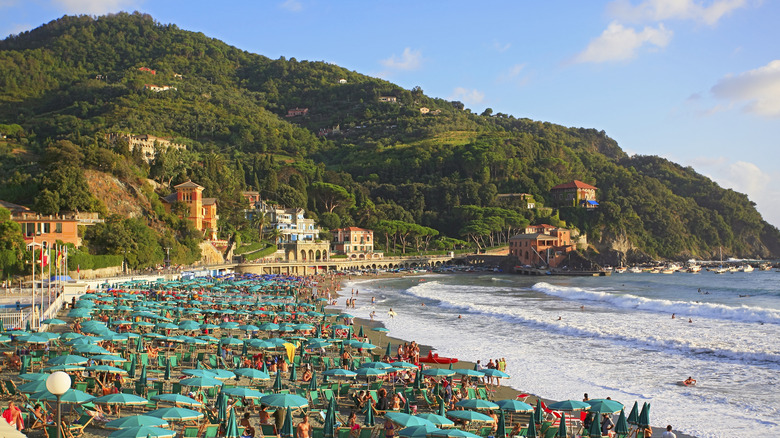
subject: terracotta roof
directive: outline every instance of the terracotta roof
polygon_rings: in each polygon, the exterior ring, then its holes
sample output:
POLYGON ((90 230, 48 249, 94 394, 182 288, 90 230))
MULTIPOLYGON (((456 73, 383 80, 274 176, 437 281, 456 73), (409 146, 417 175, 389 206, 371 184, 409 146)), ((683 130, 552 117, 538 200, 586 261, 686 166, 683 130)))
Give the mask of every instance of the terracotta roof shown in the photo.
POLYGON ((347 228, 343 228, 335 230, 336 231, 359 231, 370 232, 371 230, 361 228, 357 227, 345 227, 347 228))
POLYGON ((511 240, 556 240, 557 238, 553 236, 547 234, 539 233, 532 233, 528 234, 519 234, 514 236, 509 239, 511 240))
POLYGON ((161 200, 162 201, 171 204, 177 201, 177 195, 176 193, 172 193, 164 197, 160 198, 161 200))
POLYGON ((174 186, 175 189, 182 188, 203 188, 203 187, 195 183, 190 180, 187 181, 187 182, 174 186))
POLYGON ((217 198, 203 198, 202 201, 202 205, 209 205, 216 204, 217 200, 217 198))
POLYGON ((598 188, 578 180, 574 180, 574 181, 557 185, 551 188, 551 190, 564 189, 573 189, 577 188, 582 189, 593 189, 597 190, 598 188))

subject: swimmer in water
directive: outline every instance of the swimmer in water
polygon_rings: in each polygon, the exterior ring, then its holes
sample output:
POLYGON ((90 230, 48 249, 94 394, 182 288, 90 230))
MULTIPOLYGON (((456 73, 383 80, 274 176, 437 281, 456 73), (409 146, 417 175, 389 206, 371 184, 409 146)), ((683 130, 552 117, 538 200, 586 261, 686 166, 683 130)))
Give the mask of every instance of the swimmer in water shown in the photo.
POLYGON ((691 323, 692 323, 692 319, 690 317, 688 322, 691 323))
POLYGON ((673 319, 677 318, 676 317, 674 312, 671 317, 673 319))

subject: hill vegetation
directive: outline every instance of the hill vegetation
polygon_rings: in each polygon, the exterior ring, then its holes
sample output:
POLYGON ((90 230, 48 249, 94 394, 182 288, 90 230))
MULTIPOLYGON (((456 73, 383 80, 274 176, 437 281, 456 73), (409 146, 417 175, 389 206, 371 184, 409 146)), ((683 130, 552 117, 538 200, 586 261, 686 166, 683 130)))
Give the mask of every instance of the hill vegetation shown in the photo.
POLYGON ((165 246, 179 263, 197 260, 198 232, 164 211, 158 198, 189 178, 205 187, 205 196, 220 198, 219 237, 247 242, 260 240, 256 225, 243 218, 241 190, 258 189, 264 197, 291 207, 305 207, 324 229, 353 225, 377 229, 377 242, 396 248, 447 248, 465 240, 478 247, 502 242, 527 223, 567 224, 586 232, 597 251, 616 249, 640 257, 711 257, 721 246, 728 255, 767 257, 780 254, 780 232, 764 221, 747 196, 721 187, 696 172, 655 156, 627 156, 603 130, 565 127, 488 111, 476 115, 459 103, 429 97, 418 87, 410 90, 327 63, 265 58, 170 24, 159 24, 146 14, 121 14, 99 17, 67 16, 0 42, 0 132, 8 137, 0 142, 0 199, 30 206, 42 213, 76 210, 98 211, 110 219, 87 235, 88 247, 95 253, 120 254, 150 245, 152 249, 132 256, 132 268, 160 263, 165 246), (598 187, 600 207, 590 213, 577 208, 548 209, 498 203, 498 193, 529 193, 539 206, 546 206, 551 186, 577 178, 598 187), (105 174, 132 188, 144 213, 138 217, 111 217, 116 210, 88 184, 84 170, 105 174), (186 150, 160 151, 150 163, 122 142, 109 142, 106 135, 118 132, 161 136, 188 145, 186 150), (307 108, 306 115, 286 117, 293 108, 307 108), (176 87, 166 91, 154 92, 147 85, 176 87))

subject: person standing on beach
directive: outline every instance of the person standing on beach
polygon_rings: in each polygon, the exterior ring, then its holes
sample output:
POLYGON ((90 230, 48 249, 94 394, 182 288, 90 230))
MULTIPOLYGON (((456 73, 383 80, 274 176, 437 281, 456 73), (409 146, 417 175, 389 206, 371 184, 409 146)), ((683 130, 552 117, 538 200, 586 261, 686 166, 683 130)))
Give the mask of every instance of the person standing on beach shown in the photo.
POLYGON ((309 422, 309 419, 308 415, 304 415, 302 422, 298 424, 296 429, 297 433, 297 438, 309 438, 311 431, 311 426, 309 422))
POLYGON ((676 438, 676 433, 675 435, 672 431, 672 426, 667 424, 666 431, 662 433, 661 438, 676 438))

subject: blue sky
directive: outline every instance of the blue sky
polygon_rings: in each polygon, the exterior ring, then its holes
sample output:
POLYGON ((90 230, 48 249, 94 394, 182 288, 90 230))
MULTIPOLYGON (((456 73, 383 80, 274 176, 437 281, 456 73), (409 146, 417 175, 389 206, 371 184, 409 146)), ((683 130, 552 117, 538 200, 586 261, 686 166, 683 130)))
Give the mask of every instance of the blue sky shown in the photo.
POLYGON ((461 101, 477 113, 489 107, 498 112, 571 126, 603 129, 629 153, 663 156, 713 178, 723 186, 748 194, 768 222, 780 226, 780 103, 779 3, 766 0, 731 0, 493 1, 367 1, 285 0, 262 1, 26 0, 0 0, 0 36, 31 29, 65 14, 97 15, 124 10, 146 12, 162 23, 175 23, 182 29, 198 31, 248 51, 268 56, 331 62, 364 74, 381 77, 407 88, 419 86, 430 96, 461 101))

